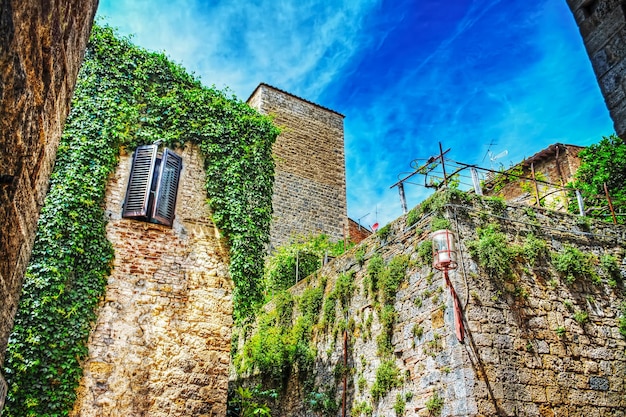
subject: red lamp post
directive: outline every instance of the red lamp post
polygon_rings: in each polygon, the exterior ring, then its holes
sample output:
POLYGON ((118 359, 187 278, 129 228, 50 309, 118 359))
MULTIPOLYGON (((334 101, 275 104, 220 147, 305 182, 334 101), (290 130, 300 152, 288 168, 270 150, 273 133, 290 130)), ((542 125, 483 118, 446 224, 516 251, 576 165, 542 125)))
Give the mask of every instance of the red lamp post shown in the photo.
POLYGON ((464 328, 462 311, 458 297, 448 275, 448 270, 455 270, 458 266, 456 249, 454 235, 450 230, 443 229, 433 232, 431 236, 432 240, 433 256, 433 267, 438 270, 443 271, 446 284, 449 288, 453 301, 454 306, 455 332, 458 340, 462 343, 464 342, 464 328))

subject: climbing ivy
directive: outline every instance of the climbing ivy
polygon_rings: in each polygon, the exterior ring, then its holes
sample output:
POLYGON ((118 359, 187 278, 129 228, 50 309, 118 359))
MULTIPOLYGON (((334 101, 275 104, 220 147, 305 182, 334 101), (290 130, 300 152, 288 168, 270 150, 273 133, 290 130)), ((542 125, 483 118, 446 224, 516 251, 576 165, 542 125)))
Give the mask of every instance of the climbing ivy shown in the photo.
POLYGON ((264 249, 268 239, 274 166, 270 148, 279 132, 269 118, 260 115, 244 103, 216 89, 203 87, 197 79, 159 53, 151 53, 135 46, 127 39, 117 37, 112 28, 95 25, 88 45, 50 183, 50 189, 41 214, 31 260, 25 279, 23 292, 7 352, 4 371, 10 388, 4 413, 7 417, 26 416, 65 416, 71 410, 81 373, 80 363, 87 355, 86 343, 91 324, 96 318, 95 308, 103 294, 114 254, 105 234, 104 196, 107 180, 116 167, 121 149, 130 152, 138 145, 161 140, 169 147, 181 147, 188 143, 198 144, 206 160, 206 188, 215 223, 228 239, 230 246, 230 274, 235 283, 234 298, 235 317, 240 320, 251 315, 262 298, 261 285, 264 249))

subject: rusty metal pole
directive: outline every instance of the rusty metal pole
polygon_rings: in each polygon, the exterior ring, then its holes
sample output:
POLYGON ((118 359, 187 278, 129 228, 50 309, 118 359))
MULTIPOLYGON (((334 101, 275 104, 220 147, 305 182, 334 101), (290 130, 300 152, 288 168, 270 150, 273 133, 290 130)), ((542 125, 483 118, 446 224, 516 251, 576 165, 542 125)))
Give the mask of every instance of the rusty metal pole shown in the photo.
POLYGON ((398 185, 399 192, 401 201, 402 211, 403 209, 403 214, 407 214, 407 205, 404 188, 402 181, 398 185))
POLYGON ((531 169, 532 177, 536 193, 536 197, 537 207, 539 207, 541 206, 540 201, 539 192, 535 174, 534 165, 534 163, 531 163, 531 169))
POLYGON ((463 316, 462 312, 457 294, 449 278, 448 273, 448 269, 444 269, 444 276, 446 283, 450 289, 450 293, 453 300, 454 313, 455 329, 455 333, 459 342, 464 344, 464 329, 463 316))
POLYGON ((344 329, 344 338, 343 349, 344 353, 343 358, 343 382, 342 403, 342 417, 346 417, 346 412, 347 390, 347 329, 344 329))
POLYGON ((441 159, 441 162, 444 179, 444 184, 447 189, 448 184, 447 181, 447 177, 445 169, 444 156, 444 155, 441 142, 439 142, 440 154, 439 158, 441 159))
POLYGON ((614 225, 615 224, 617 224, 617 220, 616 217, 612 203, 612 201, 610 197, 606 183, 603 183, 606 196, 609 206, 612 216, 614 225))

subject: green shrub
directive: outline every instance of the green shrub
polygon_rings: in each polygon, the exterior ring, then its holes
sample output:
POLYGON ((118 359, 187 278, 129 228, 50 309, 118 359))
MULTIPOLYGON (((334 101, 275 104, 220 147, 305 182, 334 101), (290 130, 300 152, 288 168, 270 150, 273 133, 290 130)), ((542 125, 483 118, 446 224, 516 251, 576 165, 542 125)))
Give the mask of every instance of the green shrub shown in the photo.
POLYGON ((408 227, 412 226, 417 223, 420 219, 422 215, 421 210, 420 211, 418 206, 409 211, 406 218, 406 227, 408 227))
POLYGON ((405 397, 400 393, 399 392, 396 396, 396 400, 393 407, 397 417, 403 416, 405 414, 406 402, 405 397))
POLYGON ((417 248, 417 255, 421 265, 428 265, 432 261, 433 253, 432 245, 432 241, 428 240, 423 240, 425 241, 420 242, 417 248))
POLYGON ((378 290, 378 285, 379 279, 382 274, 384 270, 385 266, 382 256, 377 252, 369 261, 367 267, 367 279, 369 280, 370 286, 369 290, 374 295, 378 290))
POLYGON ((522 254, 531 266, 536 266, 539 261, 547 256, 548 252, 547 248, 547 244, 544 240, 538 239, 534 234, 530 234, 525 237, 525 239, 521 249, 522 254))
POLYGON ((406 255, 398 255, 391 259, 391 260, 380 276, 380 281, 379 283, 381 295, 381 303, 394 303, 396 293, 400 285, 406 279, 406 272, 409 262, 409 257, 406 255))
POLYGON ((444 217, 439 216, 432 219, 431 224, 431 230, 434 231, 444 229, 448 229, 452 226, 451 225, 450 221, 444 217))
POLYGON ((320 286, 316 287, 309 287, 304 290, 300 298, 299 303, 299 307, 300 311, 304 317, 306 317, 314 323, 316 323, 321 309, 323 305, 323 301, 324 289, 320 286))
POLYGON ((576 311, 574 314, 574 318, 576 322, 578 322, 581 326, 589 320, 589 316, 587 312, 585 311, 576 311))
POLYGON ((441 412, 444 404, 444 399, 440 397, 438 393, 436 391, 426 402, 426 407, 430 412, 431 414, 436 415, 440 415, 441 412))
POLYGON ((381 363, 376 372, 375 380, 371 390, 371 394, 375 401, 377 401, 384 396, 393 388, 399 387, 402 384, 400 372, 394 360, 386 360, 381 363))
POLYGON ((609 254, 605 254, 600 257, 600 266, 608 278, 615 279, 621 279, 620 269, 617 258, 609 254))
POLYGON ((513 252, 508 245, 506 235, 500 232, 497 224, 492 223, 483 228, 477 228, 478 239, 469 242, 468 246, 471 256, 478 260, 479 265, 486 269, 491 277, 506 278, 510 275, 513 256, 513 252))
POLYGON ((592 254, 583 252, 573 246, 565 245, 562 251, 553 255, 552 258, 555 269, 565 276, 567 282, 572 283, 577 279, 584 279, 586 276, 595 282, 599 282, 599 278, 595 270, 593 264, 596 257, 592 254))

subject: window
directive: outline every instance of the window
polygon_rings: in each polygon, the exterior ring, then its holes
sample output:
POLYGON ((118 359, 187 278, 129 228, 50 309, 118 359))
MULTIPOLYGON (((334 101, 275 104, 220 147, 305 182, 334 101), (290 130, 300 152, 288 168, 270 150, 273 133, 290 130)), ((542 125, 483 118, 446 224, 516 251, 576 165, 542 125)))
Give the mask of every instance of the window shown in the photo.
POLYGON ((161 156, 158 152, 158 145, 145 145, 137 148, 134 155, 125 199, 122 213, 122 217, 129 218, 155 223, 172 226, 174 218, 177 193, 180 174, 182 167, 182 157, 166 148, 161 156))

